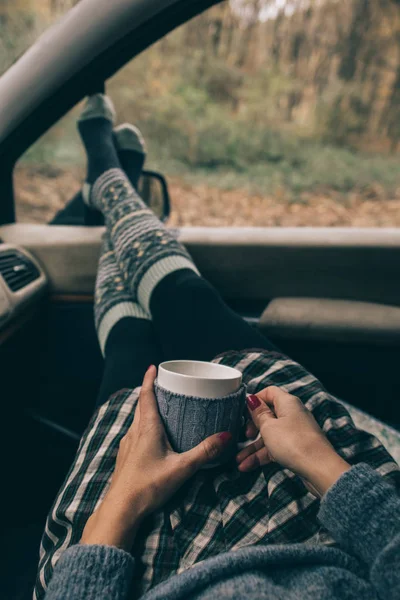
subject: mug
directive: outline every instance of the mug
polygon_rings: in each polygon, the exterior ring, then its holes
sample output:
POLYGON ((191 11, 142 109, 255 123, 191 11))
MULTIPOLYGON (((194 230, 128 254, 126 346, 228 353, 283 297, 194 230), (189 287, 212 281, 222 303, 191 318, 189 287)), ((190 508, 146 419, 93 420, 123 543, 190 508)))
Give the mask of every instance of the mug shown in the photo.
POLYGON ((219 465, 228 460, 235 451, 241 430, 246 396, 245 387, 242 383, 242 373, 236 369, 218 364, 200 361, 178 360, 160 363, 155 389, 159 411, 172 447, 176 452, 184 452, 194 447, 210 435, 224 431, 232 432, 233 442, 220 459, 206 466, 207 468, 219 465))

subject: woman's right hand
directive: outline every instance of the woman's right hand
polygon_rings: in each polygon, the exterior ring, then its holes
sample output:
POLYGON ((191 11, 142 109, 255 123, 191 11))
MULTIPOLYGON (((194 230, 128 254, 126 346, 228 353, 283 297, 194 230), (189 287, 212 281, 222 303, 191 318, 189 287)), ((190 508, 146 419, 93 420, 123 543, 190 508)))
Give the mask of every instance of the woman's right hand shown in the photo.
POLYGON ((260 430, 261 438, 245 448, 237 455, 238 469, 244 472, 253 470, 258 467, 272 461, 276 462, 289 469, 304 479, 310 491, 321 497, 334 482, 350 467, 336 452, 322 431, 311 413, 298 398, 287 393, 275 386, 270 386, 257 394, 248 397, 247 402, 250 415, 256 429, 260 430))

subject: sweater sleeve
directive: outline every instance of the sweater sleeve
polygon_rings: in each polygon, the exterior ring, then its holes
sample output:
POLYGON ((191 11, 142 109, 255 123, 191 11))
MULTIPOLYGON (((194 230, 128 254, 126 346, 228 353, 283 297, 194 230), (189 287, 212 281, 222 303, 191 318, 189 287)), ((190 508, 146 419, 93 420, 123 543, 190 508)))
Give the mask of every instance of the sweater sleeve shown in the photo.
POLYGON ((134 565, 134 560, 129 553, 115 547, 96 545, 75 545, 66 550, 62 555, 56 566, 44 600, 126 600, 132 580, 134 565))
POLYGON ((375 589, 379 597, 388 600, 400 598, 400 498, 394 486, 366 464, 358 464, 342 475, 326 494, 322 500, 319 515, 320 522, 343 548, 363 561, 369 569, 370 583, 375 589))

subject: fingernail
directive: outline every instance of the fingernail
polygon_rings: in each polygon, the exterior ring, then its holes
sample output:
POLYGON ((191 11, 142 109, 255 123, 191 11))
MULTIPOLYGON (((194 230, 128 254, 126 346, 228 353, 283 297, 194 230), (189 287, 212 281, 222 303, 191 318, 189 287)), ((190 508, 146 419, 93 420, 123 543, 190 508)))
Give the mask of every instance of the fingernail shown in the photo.
POLYGON ((228 444, 232 439, 232 435, 230 432, 226 431, 221 433, 218 436, 224 444, 228 444))
POLYGON ((155 365, 150 365, 147 370, 147 372, 151 369, 153 369, 151 368, 155 365))
POLYGON ((248 407, 253 411, 254 410, 259 406, 260 406, 261 403, 259 399, 256 395, 249 395, 246 399, 248 407))

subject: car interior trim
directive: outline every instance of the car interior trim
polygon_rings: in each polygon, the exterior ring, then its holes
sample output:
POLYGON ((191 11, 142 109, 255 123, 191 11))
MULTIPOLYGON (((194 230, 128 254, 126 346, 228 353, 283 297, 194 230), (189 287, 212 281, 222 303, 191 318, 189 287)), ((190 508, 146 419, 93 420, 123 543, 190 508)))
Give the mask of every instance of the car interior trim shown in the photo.
POLYGON ((0 346, 7 342, 10 339, 28 323, 36 318, 38 311, 38 307, 34 306, 26 310, 25 312, 10 320, 5 324, 4 324, 0 331, 0 346))
POLYGON ((27 258, 37 269, 37 277, 26 285, 16 291, 12 291, 1 274, 0 271, 0 325, 3 326, 10 321, 43 295, 47 287, 47 278, 43 269, 34 256, 25 249, 19 246, 11 244, 4 243, 0 245, 0 256, 7 253, 11 250, 15 250, 27 258))

